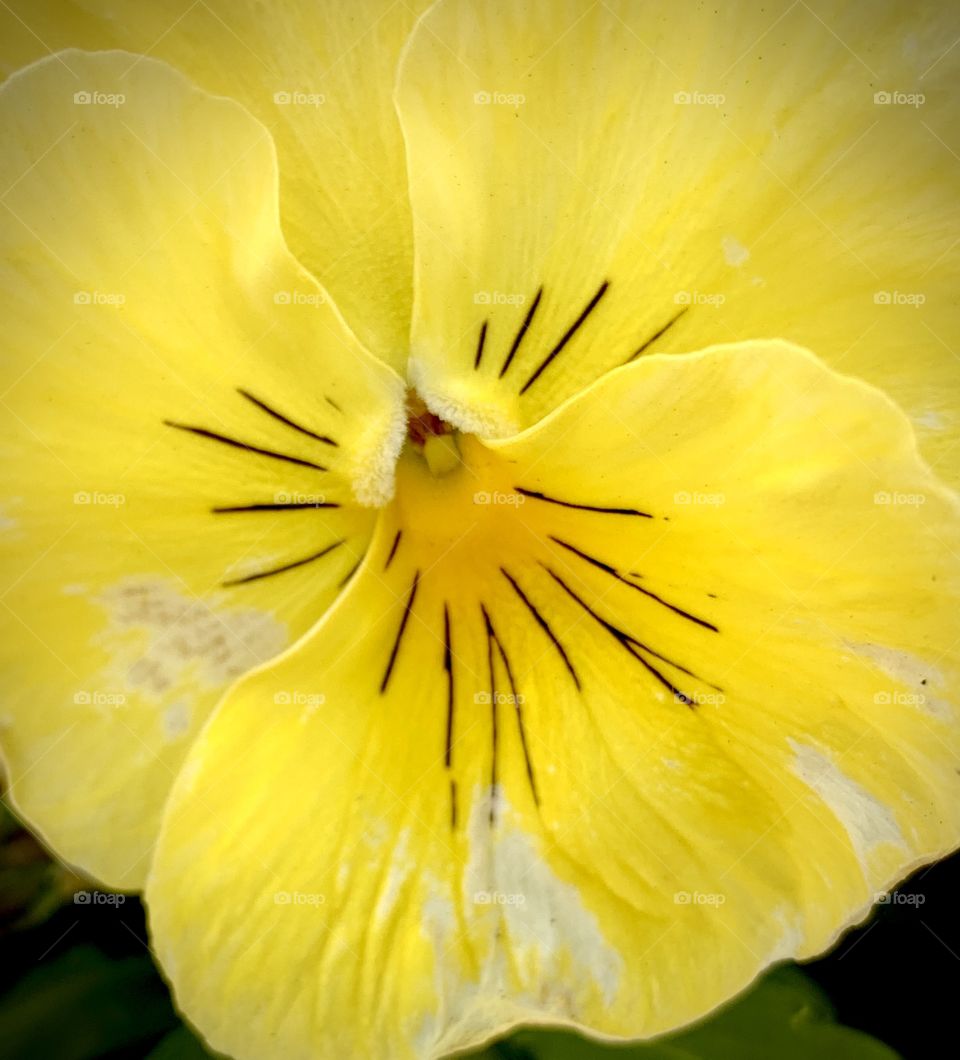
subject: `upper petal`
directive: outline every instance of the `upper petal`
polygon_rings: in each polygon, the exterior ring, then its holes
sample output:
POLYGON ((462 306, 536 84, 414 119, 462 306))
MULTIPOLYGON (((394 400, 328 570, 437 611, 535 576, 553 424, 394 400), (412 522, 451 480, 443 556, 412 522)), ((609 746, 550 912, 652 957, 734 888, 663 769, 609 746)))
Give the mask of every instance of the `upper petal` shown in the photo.
POLYGON ((407 143, 415 219, 417 304, 412 343, 415 380, 436 411, 471 430, 504 435, 528 425, 604 372, 649 352, 684 352, 727 341, 766 337, 788 338, 888 391, 912 417, 928 458, 951 483, 960 482, 960 378, 955 357, 960 339, 957 168, 960 122, 955 90, 960 49, 950 49, 960 29, 955 8, 903 0, 862 10, 860 3, 732 4, 579 3, 575 0, 440 0, 416 29, 401 69, 397 100, 407 143))
POLYGON ((187 746, 219 694, 236 675, 282 649, 321 615, 365 550, 375 518, 355 498, 387 490, 403 421, 402 382, 358 345, 317 283, 290 255, 278 227, 276 157, 268 131, 235 103, 207 95, 166 64, 125 53, 64 53, 20 72, 0 88, 5 147, 0 163, 0 281, 4 305, 2 539, 4 601, 2 743, 16 805, 62 855, 114 885, 131 887, 142 881, 163 800, 187 746))
POLYGON ((489 447, 464 439, 462 469, 434 479, 414 455, 402 456, 397 500, 385 512, 358 578, 308 639, 232 689, 195 746, 171 796, 147 893, 154 943, 184 1011, 218 1049, 242 1056, 435 1056, 472 1045, 520 1020, 572 1023, 605 1035, 647 1037, 695 1019, 743 987, 770 961, 819 953, 909 867, 954 847, 960 837, 958 598, 960 587, 960 511, 918 458, 909 425, 891 402, 866 385, 834 375, 804 351, 779 343, 751 343, 687 357, 655 357, 611 374, 518 439, 489 447))
MULTIPOLYGON (((167 60, 209 91, 241 101, 272 132, 280 159, 281 211, 285 234, 295 255, 328 288, 358 337, 377 355, 398 368, 405 362, 409 333, 412 270, 410 217, 402 139, 391 98, 399 53, 425 0, 397 3, 386 0, 286 0, 282 4, 237 0, 129 3, 119 0, 74 3, 61 0, 15 0, 0 11, 0 53, 10 70, 61 47, 120 48, 167 60)), ((77 89, 96 87, 82 84, 77 70, 77 89)))

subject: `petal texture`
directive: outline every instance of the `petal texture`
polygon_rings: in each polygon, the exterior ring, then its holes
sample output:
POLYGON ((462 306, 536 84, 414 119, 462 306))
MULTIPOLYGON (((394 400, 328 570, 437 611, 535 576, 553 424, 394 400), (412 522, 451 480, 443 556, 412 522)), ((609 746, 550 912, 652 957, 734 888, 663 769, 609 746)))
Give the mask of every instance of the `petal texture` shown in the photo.
POLYGON ((147 893, 155 947, 184 1011, 216 1047, 236 1056, 435 1056, 472 1045, 520 1020, 570 1023, 607 1036, 651 1036, 695 1019, 743 987, 772 960, 819 953, 900 875, 959 840, 957 597, 960 592, 960 512, 917 457, 907 420, 878 391, 831 373, 805 351, 777 342, 717 348, 690 357, 655 357, 613 373, 516 440, 490 446, 462 439, 463 468, 434 479, 416 456, 402 456, 398 490, 355 581, 309 638, 235 686, 195 745, 171 796, 147 893))
MULTIPOLYGON (((285 234, 295 255, 328 288, 358 337, 378 356, 399 368, 406 361, 411 299, 411 227, 402 139, 391 98, 399 53, 425 0, 391 4, 382 0, 263 3, 252 0, 151 0, 133 5, 117 0, 72 3, 61 0, 15 0, 0 10, 2 57, 10 70, 63 47, 120 48, 169 61, 207 90, 238 100, 272 131, 280 160, 281 212, 285 234)), ((76 89, 95 88, 82 82, 82 73, 61 56, 77 79, 76 89)))
POLYGON ((652 352, 688 352, 720 342, 779 336, 805 345, 833 365, 886 389, 906 409, 937 472, 960 483, 960 416, 957 153, 960 148, 960 115, 955 90, 960 49, 950 48, 960 32, 957 13, 939 4, 881 3, 865 16, 860 3, 680 4, 442 0, 422 19, 403 63, 397 98, 408 148, 416 231, 417 310, 412 343, 414 377, 436 410, 485 435, 506 435, 535 421, 606 370, 652 352))
POLYGON ((235 103, 208 96, 165 64, 124 53, 71 53, 30 66, 0 88, 6 149, 0 162, 4 209, 0 219, 0 284, 4 293, 2 560, 4 599, 2 742, 16 804, 62 855, 117 887, 142 882, 163 799, 191 738, 218 696, 236 675, 279 651, 320 616, 364 552, 375 516, 356 502, 388 489, 403 412, 401 381, 360 347, 313 278, 292 258, 279 232, 275 156, 269 132, 235 103), (96 92, 77 101, 75 73, 96 92))

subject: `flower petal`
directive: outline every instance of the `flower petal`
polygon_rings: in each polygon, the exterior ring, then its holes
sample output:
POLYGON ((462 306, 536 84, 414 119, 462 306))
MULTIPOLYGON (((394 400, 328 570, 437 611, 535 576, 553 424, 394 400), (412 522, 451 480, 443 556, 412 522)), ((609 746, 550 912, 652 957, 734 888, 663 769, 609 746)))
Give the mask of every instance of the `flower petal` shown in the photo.
MULTIPOLYGON (((3 60, 13 69, 56 49, 77 46, 89 49, 120 48, 167 60, 209 91, 238 100, 272 131, 280 160, 281 212, 285 234, 295 255, 327 287, 360 340, 382 359, 399 368, 405 363, 409 338, 412 266, 411 227, 403 144, 391 97, 399 53, 425 0, 395 3, 384 0, 289 0, 277 5, 248 0, 207 0, 203 3, 143 3, 133 6, 123 0, 95 0, 79 4, 55 0, 13 0, 0 11, 3 60)), ((77 78, 76 89, 94 89, 77 78)))
POLYGON ((575 0, 442 0, 422 19, 403 63, 397 99, 409 151, 419 300, 412 340, 415 378, 433 410, 485 435, 507 434, 531 423, 606 370, 651 352, 684 352, 727 341, 778 336, 809 346, 833 365, 884 388, 907 410, 938 473, 960 484, 960 374, 956 369, 960 206, 955 192, 960 113, 955 93, 960 51, 949 47, 960 31, 957 12, 940 4, 891 2, 865 15, 858 4, 730 5, 581 4, 575 0))
POLYGON ((609 375, 519 438, 491 446, 461 438, 463 468, 435 479, 415 455, 402 456, 396 501, 385 513, 357 579, 308 639, 234 687, 196 743, 171 796, 147 893, 155 947, 185 1012, 215 1047, 236 1056, 435 1056, 472 1045, 522 1019, 576 1024, 609 1036, 650 1036, 692 1020, 738 991, 772 960, 820 952, 907 869, 952 847, 959 838, 957 598, 960 593, 960 510, 919 460, 905 417, 877 390, 833 374, 802 349, 775 342, 716 348, 690 357, 653 357, 609 375))
POLYGON ((278 229, 275 155, 269 133, 237 104, 206 95, 167 65, 125 53, 66 53, 23 70, 0 89, 3 128, 0 286, 4 292, 2 559, 4 600, 2 744, 17 805, 62 855, 118 887, 141 882, 163 799, 190 740, 219 694, 236 675, 279 651, 320 616, 364 551, 375 519, 354 497, 386 490, 404 417, 401 381, 359 346, 312 277, 293 260, 278 229), (75 103, 78 82, 95 88, 97 97, 75 103))

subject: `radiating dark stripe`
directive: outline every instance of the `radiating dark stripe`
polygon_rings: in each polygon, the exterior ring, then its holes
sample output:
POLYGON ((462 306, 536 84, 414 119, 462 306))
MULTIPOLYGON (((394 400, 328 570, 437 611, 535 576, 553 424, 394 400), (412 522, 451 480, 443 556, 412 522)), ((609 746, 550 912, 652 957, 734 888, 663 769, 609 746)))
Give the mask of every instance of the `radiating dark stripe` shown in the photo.
POLYGON ((581 687, 580 679, 566 651, 545 618, 524 592, 517 582, 505 568, 501 567, 500 570, 540 627, 548 637, 560 655, 565 666, 579 691, 581 687))
POLYGON ((473 366, 476 371, 481 365, 483 355, 488 326, 488 321, 485 320, 482 325, 479 334, 477 347, 473 366))
POLYGON ((380 693, 383 694, 386 690, 396 662, 402 638, 407 627, 419 584, 420 573, 418 569, 415 573, 410 592, 405 605, 403 614, 380 686, 380 693))
POLYGON ((562 337, 539 366, 531 375, 520 390, 522 396, 537 380, 544 371, 561 352, 595 308, 609 287, 609 281, 605 280, 562 337))
POLYGON ((494 646, 494 638, 492 626, 485 605, 480 603, 485 625, 487 644, 487 655, 491 702, 491 748, 492 752, 491 763, 490 796, 489 821, 491 826, 495 823, 496 791, 498 776, 498 731, 497 694, 493 652, 494 646))
POLYGON ((688 307, 684 307, 666 324, 649 338, 629 357, 622 363, 626 364, 629 363, 644 353, 672 327, 687 311, 688 307))
POLYGON ((344 539, 337 541, 318 552, 281 566, 252 574, 227 580, 221 583, 225 587, 235 586, 251 582, 282 573, 302 566, 321 558, 345 543, 344 539))
POLYGON ((361 557, 340 581, 337 586, 337 589, 341 589, 345 587, 349 581, 353 578, 363 561, 362 555, 361 557))
POLYGON ((385 563, 384 568, 385 572, 389 568, 397 552, 402 536, 402 530, 397 530, 388 556, 385 563))
POLYGON ((276 511, 318 509, 333 509, 341 507, 338 503, 330 502, 312 502, 268 503, 264 502, 244 505, 215 507, 211 509, 212 513, 218 514, 265 511, 276 511))
POLYGON ((258 447, 241 441, 206 429, 169 420, 163 420, 164 425, 202 437, 210 439, 240 450, 320 471, 328 470, 326 466, 278 452, 258 447))
POLYGON ((338 412, 342 412, 343 411, 340 405, 333 399, 328 396, 325 396, 325 401, 338 412))
POLYGON ((455 700, 454 677, 452 665, 452 638, 448 603, 444 602, 444 655, 443 664, 447 679, 447 711, 445 741, 445 753, 444 758, 445 766, 449 769, 452 764, 452 755, 454 728, 454 712, 455 700))
MULTIPOLYGON (((663 686, 669 690, 678 700, 690 707, 694 706, 692 699, 681 691, 638 652, 647 649, 643 644, 602 617, 595 611, 551 569, 545 566, 546 571, 560 587, 590 615, 604 629, 663 686)), ((656 656, 671 665, 669 661, 660 656, 656 656)))
POLYGON ((513 360, 531 323, 542 297, 543 288, 541 285, 516 335, 499 374, 500 379, 504 376, 513 360))
POLYGON ((598 513, 637 516, 645 518, 654 518, 651 514, 637 509, 595 506, 567 501, 546 495, 541 492, 529 490, 515 485, 514 490, 524 496, 545 502, 568 508, 598 513))
POLYGON ((457 789, 456 781, 451 776, 450 781, 451 829, 455 830, 457 826, 458 818, 457 789))
POLYGON ((338 443, 328 436, 318 434, 287 417, 245 389, 237 387, 237 391, 246 399, 273 418, 304 435, 328 445, 336 447, 338 443))
POLYGON ((623 584, 628 586, 680 616, 700 626, 715 632, 719 632, 718 626, 708 621, 700 618, 662 598, 657 594, 627 579, 614 567, 590 555, 573 545, 550 534, 550 539, 562 547, 599 569, 609 574, 623 584))
POLYGON ((517 690, 512 667, 504 646, 491 623, 491 630, 495 643, 504 665, 508 677, 518 728, 518 732, 524 757, 526 770, 534 803, 539 806, 540 800, 531 757, 527 740, 522 705, 517 690))

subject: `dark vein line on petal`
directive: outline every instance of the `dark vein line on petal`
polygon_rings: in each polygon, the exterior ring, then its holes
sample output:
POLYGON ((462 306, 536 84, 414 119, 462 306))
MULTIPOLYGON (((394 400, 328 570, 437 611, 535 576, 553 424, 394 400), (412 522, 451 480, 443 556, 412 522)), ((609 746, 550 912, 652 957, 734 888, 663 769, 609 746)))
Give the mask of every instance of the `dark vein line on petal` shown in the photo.
POLYGON ((419 570, 415 572, 410 592, 405 605, 403 615, 400 622, 386 668, 380 686, 380 693, 383 694, 386 690, 396 662, 402 638, 407 627, 419 584, 420 574, 419 570))
POLYGON ((390 550, 384 566, 384 571, 386 571, 390 566, 397 552, 402 536, 402 529, 398 529, 396 533, 390 550))
POLYGON ((353 577, 359 568, 363 561, 364 556, 361 556, 353 566, 337 585, 337 589, 343 589, 353 577))
POLYGON ((688 307, 684 307, 670 320, 641 345, 634 353, 623 362, 623 364, 628 364, 644 353, 670 329, 675 324, 680 320, 687 311, 688 307))
POLYGON ((227 580, 221 583, 224 587, 235 586, 251 582, 282 573, 305 565, 321 558, 345 543, 345 539, 341 539, 319 551, 303 558, 271 569, 240 577, 227 580))
POLYGON ((520 739, 525 761, 526 770, 534 802, 539 808, 540 802, 534 774, 534 770, 527 742, 525 726, 522 713, 522 705, 517 690, 512 667, 505 649, 491 622, 490 631, 504 665, 507 675, 513 701, 520 739))
POLYGON ((522 395, 532 386, 551 363, 562 351, 597 306, 609 287, 609 281, 605 280, 563 336, 535 371, 530 376, 519 392, 522 395))
POLYGON ((504 376, 509 368, 529 328, 542 297, 543 287, 541 286, 538 290, 533 302, 524 319, 516 335, 499 374, 500 379, 504 376))
POLYGON ((495 821, 496 791, 498 775, 498 732, 497 699, 493 649, 495 639, 491 623, 485 605, 481 602, 481 609, 485 625, 487 645, 487 657, 490 687, 491 723, 491 748, 492 752, 491 763, 489 823, 492 827, 495 821))
POLYGON ((447 709, 445 739, 445 751, 444 758, 445 766, 449 769, 452 764, 452 757, 454 726, 454 677, 452 663, 452 635, 448 604, 444 602, 444 651, 443 664, 447 679, 447 709))
POLYGON ((485 320, 482 325, 479 334, 477 347, 473 366, 474 370, 478 370, 481 365, 489 322, 485 320))
POLYGON ((320 471, 328 470, 326 466, 271 450, 258 447, 242 441, 199 427, 183 424, 169 420, 163 420, 164 425, 221 443, 240 450, 320 471))
POLYGON ((575 546, 553 535, 549 535, 550 539, 565 549, 597 568, 609 574, 623 584, 628 586, 680 616, 702 627, 719 633, 718 626, 704 619, 698 617, 666 600, 657 594, 627 579, 613 566, 588 554, 575 546))
POLYGON ((664 658, 649 650, 640 642, 602 617, 595 611, 551 569, 544 564, 544 568, 554 581, 596 621, 603 628, 663 686, 671 692, 677 700, 692 708, 694 704, 693 700, 675 686, 658 670, 638 653, 639 648, 658 658, 664 658))
POLYGON ((568 508, 604 514, 628 515, 646 518, 654 518, 650 513, 635 509, 613 507, 593 506, 552 497, 540 492, 531 490, 518 486, 513 486, 514 490, 524 496, 544 502, 568 508))
POLYGON ((555 647, 578 690, 582 689, 580 679, 565 649, 546 619, 528 597, 514 578, 505 568, 501 567, 500 570, 540 627, 545 633, 555 647))
POLYGON ((273 418, 300 433, 328 445, 337 447, 338 443, 329 436, 318 434, 287 417, 250 392, 243 388, 238 387, 237 390, 243 397, 273 418))
POLYGON ((265 502, 242 505, 215 507, 211 509, 212 513, 219 514, 267 511, 279 511, 317 509, 335 509, 340 507, 339 503, 331 502, 298 502, 282 503, 265 502))

